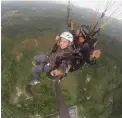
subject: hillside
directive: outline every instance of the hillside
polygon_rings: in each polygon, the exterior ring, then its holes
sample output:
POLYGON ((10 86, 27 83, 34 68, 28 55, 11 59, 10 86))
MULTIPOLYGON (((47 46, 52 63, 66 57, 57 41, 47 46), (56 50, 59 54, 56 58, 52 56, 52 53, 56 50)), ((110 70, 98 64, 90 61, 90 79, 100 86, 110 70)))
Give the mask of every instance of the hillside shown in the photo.
MULTIPOLYGON (((42 116, 52 113, 56 112, 56 104, 55 91, 52 83, 46 77, 45 72, 42 76, 41 80, 41 84, 33 87, 32 90, 34 94, 34 97, 30 96, 32 95, 26 91, 26 86, 32 78, 31 72, 33 56, 40 53, 44 53, 49 52, 55 42, 55 36, 61 32, 66 29, 66 7, 67 6, 53 3, 37 2, 2 2, 2 41, 2 83, 1 87, 2 91, 1 93, 2 97, 2 114, 3 118, 30 118, 30 115, 38 114, 42 116)), ((72 73, 68 75, 67 79, 62 82, 61 85, 65 100, 68 106, 69 107, 73 105, 78 105, 79 111, 80 116, 86 116, 86 118, 121 118, 122 114, 121 107, 122 101, 122 52, 121 54, 122 46, 121 40, 120 38, 122 34, 120 31, 122 27, 119 24, 112 27, 117 31, 117 37, 115 33, 111 33, 111 29, 108 29, 106 33, 102 32, 99 38, 100 40, 97 47, 103 50, 102 56, 96 65, 86 67, 82 70, 72 73)), ((90 23, 92 16, 91 11, 88 11, 88 9, 82 9, 74 7, 75 16, 77 22, 81 24, 85 24, 90 23), (80 18, 85 12, 87 15, 84 20, 80 18)))
MULTIPOLYGON (((55 27, 58 27, 58 29, 62 30, 66 24, 66 14, 67 16, 66 10, 67 6, 63 4, 59 4, 54 2, 42 2, 38 1, 36 2, 32 2, 32 1, 28 3, 29 2, 21 2, 17 1, 12 2, 12 1, 10 2, 2 2, 2 8, 1 10, 2 18, 4 18, 2 22, 2 24, 9 22, 11 25, 11 19, 8 20, 10 21, 6 21, 10 14, 12 15, 15 11, 16 12, 14 16, 17 17, 15 16, 19 15, 18 18, 19 16, 18 20, 16 17, 16 22, 20 22, 19 18, 25 22, 29 22, 27 21, 31 18, 43 20, 36 24, 44 24, 42 22, 42 21, 46 21, 44 22, 45 28, 47 24, 48 27, 50 27, 52 22, 53 23, 56 24, 53 26, 55 30, 55 27), (50 16, 50 22, 47 22, 47 20, 50 16), (55 18, 55 22, 52 21, 54 21, 53 19, 55 18), (9 14, 9 15, 6 14, 10 13, 9 14), (23 15, 22 17, 20 16, 23 15), (41 18, 44 17, 43 19, 41 18), (24 15, 23 13, 24 11, 24 15), (36 16, 37 18, 35 18, 36 16)), ((93 10, 86 8, 80 8, 72 5, 72 10, 74 14, 72 16, 77 22, 78 24, 81 24, 82 21, 82 24, 91 24, 93 21, 95 13, 93 10)), ((118 21, 115 18, 112 23, 105 28, 104 33, 105 34, 109 36, 114 37, 118 40, 121 40, 122 35, 121 30, 122 32, 122 26, 121 28, 122 22, 122 20, 118 21)), ((38 26, 40 29, 40 25, 38 26)), ((100 16, 100 15, 101 14, 97 15, 100 16)), ((13 21, 14 23, 14 20, 13 21)))

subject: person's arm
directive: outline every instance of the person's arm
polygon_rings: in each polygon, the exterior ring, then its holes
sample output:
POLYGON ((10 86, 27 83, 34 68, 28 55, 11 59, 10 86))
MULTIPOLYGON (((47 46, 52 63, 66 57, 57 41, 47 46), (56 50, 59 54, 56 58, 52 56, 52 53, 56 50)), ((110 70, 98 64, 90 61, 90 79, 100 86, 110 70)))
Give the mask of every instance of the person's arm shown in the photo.
MULTIPOLYGON (((92 64, 90 65, 96 64, 97 57, 96 57, 95 53, 92 52, 94 52, 95 44, 97 43, 97 39, 95 38, 93 39, 92 39, 86 44, 88 45, 84 45, 83 50, 84 48, 84 52, 85 58, 87 63, 92 64)), ((98 53, 100 53, 99 51, 98 53)))
POLYGON ((66 76, 71 66, 70 64, 69 66, 69 61, 65 60, 63 60, 61 64, 60 64, 58 68, 52 71, 51 72, 52 77, 53 76, 57 76, 62 77, 66 76))
POLYGON ((77 36, 75 30, 75 22, 73 21, 71 21, 71 24, 70 31, 73 36, 74 41, 75 40, 77 36))
POLYGON ((91 54, 90 48, 88 43, 84 43, 86 44, 83 44, 83 46, 81 50, 81 54, 82 53, 84 58, 87 63, 90 63, 90 52, 91 54))
POLYGON ((85 62, 89 64, 93 64, 97 61, 96 60, 95 58, 91 56, 92 49, 90 48, 89 43, 85 43, 84 45, 83 43, 83 46, 81 50, 82 53, 85 61, 87 61, 85 62))
POLYGON ((86 56, 85 59, 86 57, 86 62, 92 65, 95 64, 96 64, 97 59, 99 59, 101 55, 101 51, 99 50, 90 50, 89 53, 88 53, 84 56, 86 56), (91 55, 91 51, 93 51, 92 53, 91 55))
POLYGON ((61 38, 58 34, 55 39, 55 40, 57 44, 58 45, 59 45, 61 38))
POLYGON ((75 29, 75 23, 76 25, 75 21, 71 21, 71 25, 70 29, 71 31, 75 29))

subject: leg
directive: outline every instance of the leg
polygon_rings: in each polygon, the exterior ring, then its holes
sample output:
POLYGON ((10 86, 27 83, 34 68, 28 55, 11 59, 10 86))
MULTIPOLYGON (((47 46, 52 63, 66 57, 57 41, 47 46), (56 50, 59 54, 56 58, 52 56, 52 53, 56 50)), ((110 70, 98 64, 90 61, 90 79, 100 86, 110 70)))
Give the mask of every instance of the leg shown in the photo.
POLYGON ((35 60, 38 64, 39 61, 39 63, 43 63, 47 61, 47 56, 43 54, 35 56, 34 57, 34 62, 35 60))
POLYGON ((36 66, 32 68, 33 81, 29 84, 34 85, 35 85, 41 82, 39 80, 41 72, 49 72, 51 68, 43 63, 39 64, 41 65, 36 65, 36 66))
POLYGON ((36 65, 36 66, 32 68, 32 72, 33 78, 34 80, 39 81, 39 76, 42 71, 43 67, 43 64, 39 64, 41 65, 36 65))
POLYGON ((40 55, 34 56, 34 61, 32 61, 32 63, 34 66, 39 65, 41 64, 39 63, 44 63, 48 61, 46 60, 48 60, 46 55, 42 54, 40 55))
POLYGON ((44 72, 50 72, 52 69, 52 67, 47 65, 45 65, 43 69, 44 72))

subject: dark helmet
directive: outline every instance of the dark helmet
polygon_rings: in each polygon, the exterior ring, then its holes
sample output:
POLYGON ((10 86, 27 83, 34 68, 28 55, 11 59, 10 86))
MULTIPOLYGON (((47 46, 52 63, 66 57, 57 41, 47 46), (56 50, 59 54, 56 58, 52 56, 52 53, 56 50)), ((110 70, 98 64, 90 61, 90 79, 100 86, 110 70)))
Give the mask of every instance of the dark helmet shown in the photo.
POLYGON ((90 34, 89 28, 90 29, 88 25, 81 25, 80 30, 81 35, 82 34, 84 38, 87 38, 90 34))

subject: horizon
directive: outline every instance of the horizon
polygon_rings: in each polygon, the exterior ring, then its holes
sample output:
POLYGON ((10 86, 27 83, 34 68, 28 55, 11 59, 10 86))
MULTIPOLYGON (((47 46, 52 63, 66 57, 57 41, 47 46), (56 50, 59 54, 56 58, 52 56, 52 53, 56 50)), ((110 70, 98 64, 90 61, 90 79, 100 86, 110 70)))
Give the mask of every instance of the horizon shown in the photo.
MULTIPOLYGON (((101 0, 97 1, 93 0, 89 1, 90 0, 80 0, 82 1, 78 0, 70 0, 71 5, 72 7, 72 5, 82 8, 88 8, 94 10, 94 12, 98 12, 101 13, 105 10, 107 3, 107 2, 111 2, 110 6, 111 6, 111 8, 107 10, 106 15, 107 16, 111 16, 112 12, 113 13, 112 18, 114 18, 118 20, 122 20, 122 2, 121 0, 117 0, 111 1, 113 0, 109 1, 111 0, 101 0), (112 4, 114 5, 112 7, 112 4), (114 3, 115 1, 115 4, 113 4, 114 3)), ((66 4, 64 5, 68 4, 68 2, 69 0, 32 0, 31 2, 37 1, 38 3, 38 1, 42 2, 46 1, 45 2, 47 1, 54 2, 62 4, 66 4)), ((1 2, 17 2, 22 1, 24 2, 25 0, 2 0, 1 2)), ((26 0, 27 1, 29 2, 31 0, 26 0)))

